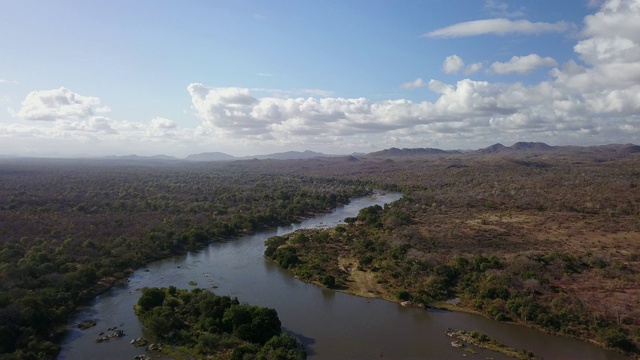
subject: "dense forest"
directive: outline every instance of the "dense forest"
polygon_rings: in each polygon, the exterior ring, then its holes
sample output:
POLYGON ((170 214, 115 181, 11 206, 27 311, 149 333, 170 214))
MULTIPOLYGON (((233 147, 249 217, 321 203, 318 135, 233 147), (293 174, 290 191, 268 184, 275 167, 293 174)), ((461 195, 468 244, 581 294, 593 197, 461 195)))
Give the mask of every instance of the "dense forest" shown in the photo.
POLYGON ((241 303, 237 299, 226 296, 217 296, 205 289, 181 290, 172 287, 167 288, 144 288, 135 309, 142 322, 155 338, 160 341, 172 344, 171 348, 177 348, 180 355, 186 358, 228 359, 233 360, 306 360, 306 354, 299 340, 292 336, 281 332, 281 323, 275 310, 241 303))
POLYGON ((59 350, 57 342, 73 310, 81 303, 104 291, 133 270, 151 261, 183 253, 220 239, 225 239, 263 227, 285 224, 329 210, 353 197, 365 195, 369 190, 358 181, 314 178, 299 176, 277 176, 250 172, 230 166, 221 166, 145 164, 125 165, 106 161, 42 160, 5 160, 0 167, 0 359, 38 359, 55 357, 59 350))
POLYGON ((255 160, 201 163, 149 161, 0 159, 0 359, 55 359, 60 338, 75 308, 150 261, 180 254, 215 241, 315 215, 376 189, 403 192, 403 199, 388 206, 367 208, 338 228, 298 233, 268 240, 266 255, 307 281, 365 296, 374 296, 415 305, 452 306, 441 301, 458 298, 457 309, 475 310, 495 319, 517 321, 548 331, 589 340, 623 351, 637 352, 640 341, 640 221, 640 158, 635 153, 615 154, 574 151, 569 153, 524 151, 504 154, 421 154, 409 156, 356 156, 295 160, 255 160))

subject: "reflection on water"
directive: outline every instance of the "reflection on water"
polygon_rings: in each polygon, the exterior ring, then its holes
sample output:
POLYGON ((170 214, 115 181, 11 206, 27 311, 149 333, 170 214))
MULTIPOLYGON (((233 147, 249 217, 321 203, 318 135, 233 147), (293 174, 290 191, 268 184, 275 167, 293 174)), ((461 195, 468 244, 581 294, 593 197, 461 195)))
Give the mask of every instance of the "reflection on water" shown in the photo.
POLYGON ((144 351, 129 344, 130 340, 145 335, 132 309, 143 287, 165 287, 171 285, 181 288, 194 288, 188 282, 196 282, 198 287, 209 288, 212 283, 218 288, 212 289, 216 294, 236 296, 242 301, 276 309, 286 331, 298 337, 306 346, 310 359, 363 358, 421 359, 470 358, 504 358, 499 354, 479 351, 475 355, 450 346, 451 339, 444 334, 447 328, 478 330, 512 347, 519 349, 526 348, 545 358, 580 359, 619 359, 623 356, 578 341, 544 334, 525 327, 497 322, 475 315, 444 312, 435 312, 403 307, 387 301, 356 297, 310 285, 296 280, 288 272, 263 259, 264 240, 276 234, 280 235, 302 228, 338 225, 344 218, 354 216, 363 207, 396 201, 401 195, 392 193, 370 198, 357 199, 329 214, 286 227, 265 231, 235 240, 211 245, 200 251, 150 264, 148 270, 140 269, 132 275, 128 284, 116 287, 97 298, 93 304, 79 313, 71 324, 72 328, 62 345, 61 359, 131 359, 144 351), (98 333, 115 326, 125 331, 126 337, 105 343, 95 344, 98 333), (98 326, 82 331, 73 326, 83 319, 98 319, 98 326))

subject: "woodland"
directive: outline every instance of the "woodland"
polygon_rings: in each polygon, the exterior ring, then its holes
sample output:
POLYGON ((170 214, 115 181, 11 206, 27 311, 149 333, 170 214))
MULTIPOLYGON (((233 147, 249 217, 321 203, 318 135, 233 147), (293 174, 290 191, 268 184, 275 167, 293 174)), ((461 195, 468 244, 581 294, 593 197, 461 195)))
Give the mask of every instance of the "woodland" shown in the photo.
POLYGON ((300 341, 291 335, 281 332, 281 323, 275 310, 241 303, 237 299, 226 296, 217 296, 205 289, 180 290, 173 287, 167 288, 145 288, 135 308, 136 312, 144 325, 157 340, 178 345, 179 356, 186 358, 226 359, 235 360, 251 359, 260 360, 306 360, 306 353, 300 341))
MULTIPOLYGON (((412 305, 445 307, 478 312, 497 320, 520 322, 546 331, 595 342, 601 346, 638 354, 640 334, 640 155, 625 146, 552 150, 527 149, 492 153, 400 153, 293 160, 253 160, 193 163, 166 161, 0 159, 0 359, 53 359, 59 351, 59 341, 75 309, 144 264, 263 228, 292 222, 324 212, 375 189, 402 192, 404 198, 390 205, 367 208, 337 228, 299 232, 267 240, 265 256, 291 271, 302 280, 362 296, 379 297, 412 305), (445 302, 457 298, 457 306, 445 302)), ((243 345, 258 353, 263 339, 256 345, 243 345)), ((241 338, 224 343, 241 345, 241 338)), ((196 344, 198 337, 186 337, 196 344)))
POLYGON ((152 261, 177 255, 202 247, 212 241, 225 240, 260 228, 286 224, 327 211, 356 197, 365 195, 368 191, 360 181, 329 179, 317 179, 304 176, 284 176, 250 172, 250 166, 239 168, 217 164, 201 165, 142 163, 131 165, 108 161, 42 160, 4 160, 0 165, 0 359, 54 359, 59 350, 59 342, 74 309, 107 289, 136 269, 152 261))

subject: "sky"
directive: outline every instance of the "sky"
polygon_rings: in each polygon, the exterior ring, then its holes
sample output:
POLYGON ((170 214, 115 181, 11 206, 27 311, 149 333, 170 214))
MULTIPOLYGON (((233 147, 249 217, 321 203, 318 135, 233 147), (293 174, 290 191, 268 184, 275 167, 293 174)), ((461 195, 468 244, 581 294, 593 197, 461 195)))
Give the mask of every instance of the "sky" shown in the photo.
POLYGON ((507 146, 519 141, 541 141, 551 145, 598 145, 614 143, 640 143, 640 0, 332 0, 314 1, 292 0, 265 1, 249 0, 120 0, 98 1, 74 0, 0 0, 0 155, 61 157, 164 154, 179 157, 205 152, 221 152, 238 156, 309 150, 332 154, 376 151, 392 147, 406 148, 477 149, 500 142, 507 146))

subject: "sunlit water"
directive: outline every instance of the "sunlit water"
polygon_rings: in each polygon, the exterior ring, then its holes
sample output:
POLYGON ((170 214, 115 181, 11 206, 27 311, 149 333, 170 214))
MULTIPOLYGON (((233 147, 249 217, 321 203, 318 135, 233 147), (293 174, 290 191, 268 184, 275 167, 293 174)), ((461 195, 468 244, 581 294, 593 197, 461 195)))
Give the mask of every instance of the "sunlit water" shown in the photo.
MULTIPOLYGON (((302 228, 335 226, 347 217, 355 216, 361 208, 398 200, 401 194, 394 193, 356 199, 331 213, 289 226, 263 232, 222 243, 215 243, 200 251, 183 256, 155 262, 133 274, 128 284, 116 287, 96 298, 92 305, 80 311, 70 324, 71 330, 63 342, 60 359, 131 359, 145 351, 130 344, 130 340, 145 335, 132 309, 143 287, 165 287, 173 285, 179 288, 193 288, 189 281, 197 282, 197 287, 210 288, 213 283, 215 294, 237 296, 240 301, 276 309, 285 330, 301 339, 309 354, 309 359, 367 359, 378 358, 401 359, 425 359, 484 358, 488 356, 498 359, 505 358, 499 354, 485 351, 474 354, 450 346, 452 339, 444 335, 447 328, 478 330, 512 347, 519 349, 526 348, 547 359, 623 359, 621 355, 581 342, 561 337, 544 334, 526 327, 498 322, 474 315, 409 308, 390 302, 353 296, 325 289, 299 281, 289 273, 263 258, 265 240, 274 235, 280 235, 302 228), (95 343, 99 333, 116 326, 127 335, 104 343, 95 343), (98 319, 98 326, 82 331, 74 326, 83 319, 98 319)), ((158 354, 151 354, 155 360, 158 354)))

